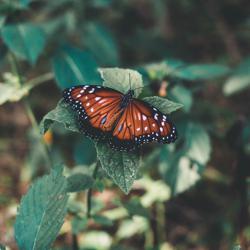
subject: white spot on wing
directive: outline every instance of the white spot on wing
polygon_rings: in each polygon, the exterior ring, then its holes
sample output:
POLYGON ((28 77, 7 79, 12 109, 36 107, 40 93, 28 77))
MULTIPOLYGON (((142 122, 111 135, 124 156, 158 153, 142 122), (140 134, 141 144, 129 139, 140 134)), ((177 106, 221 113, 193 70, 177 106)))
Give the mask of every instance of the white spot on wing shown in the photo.
POLYGON ((163 132, 163 128, 161 127, 160 126, 160 131, 163 132))
POLYGON ((142 115, 143 120, 145 121, 147 118, 145 115, 142 115))
POLYGON ((93 87, 90 91, 89 89, 89 93, 94 93, 95 89, 93 87))
POLYGON ((140 127, 139 127, 135 130, 140 131, 140 127))
POLYGON ((146 132, 148 129, 147 125, 144 129, 146 132))
POLYGON ((93 112, 94 112, 94 108, 91 108, 90 111, 93 112))
POLYGON ((90 105, 89 101, 86 105, 87 107, 90 106, 90 105))
POLYGON ((75 97, 80 98, 81 96, 81 94, 79 94, 75 97))
POLYGON ((98 101, 102 98, 100 97, 95 97, 95 100, 98 101))

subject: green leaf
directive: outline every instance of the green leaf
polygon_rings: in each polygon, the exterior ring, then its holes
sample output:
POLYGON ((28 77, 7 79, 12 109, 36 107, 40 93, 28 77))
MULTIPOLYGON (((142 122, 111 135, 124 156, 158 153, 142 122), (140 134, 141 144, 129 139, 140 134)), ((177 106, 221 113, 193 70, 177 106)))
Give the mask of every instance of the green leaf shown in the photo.
POLYGON ((0 244, 0 250, 6 250, 6 247, 0 244))
MULTIPOLYGON (((105 171, 124 192, 128 193, 135 179, 139 164, 139 156, 134 153, 130 153, 114 151, 105 144, 100 143, 96 143, 97 152, 97 156, 100 160, 102 166, 105 171)), ((43 135, 55 121, 63 124, 65 128, 75 132, 80 132, 78 126, 78 120, 75 115, 70 106, 63 101, 60 101, 55 109, 49 112, 42 120, 40 124, 40 130, 43 135)))
POLYGON ((79 165, 90 165, 95 162, 96 162, 97 155, 96 157, 96 150, 93 141, 87 137, 81 136, 76 144, 74 148, 74 159, 76 164, 79 165))
POLYGON ((94 183, 94 181, 92 177, 88 175, 84 174, 77 173, 72 175, 67 178, 67 192, 76 192, 83 191, 92 187, 94 183))
POLYGON ((185 141, 183 147, 174 153, 169 147, 163 147, 160 158, 160 171, 164 179, 170 187, 173 195, 175 195, 186 190, 195 184, 199 180, 201 175, 205 168, 205 164, 207 163, 210 158, 211 150, 211 145, 209 137, 205 129, 199 124, 189 123, 186 129, 185 134, 185 141))
POLYGON ((5 81, 4 83, 0 83, 0 105, 4 104, 4 103, 9 101, 12 102, 16 102, 20 100, 24 97, 27 96, 32 87, 31 85, 26 85, 20 86, 20 85, 16 76, 15 76, 10 73, 5 73, 4 75, 5 81))
POLYGON ((1 31, 2 33, 2 37, 5 43, 12 52, 19 58, 28 60, 32 65, 34 65, 38 57, 42 52, 45 46, 46 39, 44 31, 39 27, 33 24, 27 23, 22 23, 24 24, 7 25, 3 27, 1 31))
POLYGON ((131 188, 133 183, 137 176, 137 172, 140 164, 139 159, 139 155, 135 153, 114 151, 105 144, 101 143, 96 143, 97 152, 97 156, 100 161, 101 165, 104 170, 113 180, 121 189, 124 193, 128 194, 131 188))
POLYGON ((82 240, 81 239, 81 243, 84 247, 84 249, 95 250, 105 250, 110 249, 110 248, 112 244, 112 237, 107 232, 101 231, 89 231, 85 233, 84 232, 84 236, 82 240))
POLYGON ((186 132, 186 148, 187 148, 186 152, 186 156, 187 156, 194 161, 198 162, 198 163, 203 165, 207 163, 210 158, 211 150, 211 145, 209 136, 205 129, 200 125, 194 123, 190 123, 186 132))
POLYGON ((101 65, 111 66, 118 65, 119 63, 119 55, 117 45, 109 30, 104 26, 100 24, 96 23, 89 23, 88 25, 87 23, 84 33, 84 37, 83 37, 85 45, 93 54, 97 60, 101 65))
POLYGON ((18 0, 20 1, 20 5, 23 7, 27 7, 30 3, 32 0, 18 0))
POLYGON ((2 28, 5 22, 6 18, 6 16, 2 15, 0 15, 0 30, 2 28))
POLYGON ((224 76, 230 72, 230 68, 226 66, 217 64, 188 64, 180 60, 174 59, 167 60, 157 63, 149 64, 143 67, 151 79, 157 79, 162 80, 165 76, 170 76, 178 78, 185 80, 201 80, 212 79, 218 77, 224 76))
POLYGON ((226 82, 223 88, 223 93, 227 96, 229 96, 235 94, 244 90, 247 88, 250 88, 250 74, 246 75, 236 75, 229 78, 226 82))
POLYGON ((177 68, 183 65, 185 65, 183 61, 177 60, 171 59, 173 60, 165 60, 161 62, 157 63, 153 63, 145 65, 143 68, 151 79, 156 79, 161 80, 165 77, 167 76, 171 76, 171 75, 176 69, 177 68))
POLYGON ((221 77, 226 75, 230 72, 230 68, 226 66, 217 64, 190 64, 192 65, 184 66, 180 67, 173 71, 173 75, 179 78, 186 80, 207 80, 216 78, 221 77))
POLYGON ((227 96, 229 96, 244 90, 250 87, 250 59, 249 57, 243 61, 236 69, 231 77, 228 78, 223 87, 223 93, 227 96))
POLYGON ((75 216, 72 221, 71 223, 72 229, 72 233, 75 235, 79 234, 81 232, 87 228, 88 219, 85 216, 84 218, 77 216, 75 216))
POLYGON ((76 48, 66 45, 59 48, 56 55, 54 57, 52 62, 53 64, 53 68, 56 80, 59 87, 64 88, 70 87, 75 85, 88 84, 97 84, 101 83, 101 79, 97 71, 97 65, 94 59, 90 53, 85 51, 82 51, 76 48))
POLYGON ((66 213, 66 209, 68 197, 66 193, 67 182, 65 177, 60 173, 52 171, 50 175, 44 176, 34 183, 26 195, 22 198, 21 205, 19 209, 15 224, 15 235, 17 243, 20 249, 35 250, 49 249, 56 237, 64 221, 64 217, 66 213))
POLYGON ((178 103, 182 103, 184 111, 189 112, 192 106, 193 102, 192 94, 190 90, 189 89, 185 87, 180 85, 177 85, 171 89, 170 94, 171 99, 172 99, 178 103))
POLYGON ((137 183, 137 184, 145 189, 146 192, 143 194, 140 200, 143 207, 152 207, 152 205, 156 202, 163 202, 169 200, 171 196, 170 197, 171 192, 170 188, 166 184, 164 181, 160 180, 153 180, 146 176, 144 176, 144 177, 138 180, 137 183))
POLYGON ((118 239, 128 239, 132 237, 137 234, 141 234, 146 232, 149 228, 149 224, 146 218, 138 216, 133 216, 132 219, 123 220, 121 223, 117 232, 117 235, 118 239))
POLYGON ((173 194, 176 195, 187 190, 195 184, 201 177, 200 172, 205 169, 204 168, 202 165, 196 163, 192 163, 188 157, 185 156, 180 158, 177 165, 176 166, 178 173, 177 177, 173 191, 173 194))
POLYGON ((75 113, 76 112, 72 112, 72 108, 66 103, 62 100, 61 99, 58 103, 56 108, 44 116, 40 124, 40 130, 41 134, 44 134, 54 122, 57 122, 63 124, 65 128, 74 132, 76 132, 80 133, 79 128, 79 124, 78 119, 75 113))
POLYGON ((98 8, 104 8, 110 6, 112 2, 111 0, 92 0, 91 3, 93 7, 98 8))
POLYGON ((242 250, 241 246, 239 245, 235 245, 232 250, 242 250))
POLYGON ((156 96, 151 96, 153 97, 147 97, 143 98, 143 100, 155 107, 159 109, 162 113, 169 114, 183 107, 183 105, 182 104, 173 102, 165 98, 160 97, 156 96))
POLYGON ((93 215, 92 217, 95 222, 95 223, 105 226, 111 226, 113 225, 113 221, 106 217, 101 215, 93 215))
POLYGON ((132 199, 126 203, 125 202, 124 206, 128 211, 128 212, 131 216, 136 215, 142 216, 144 217, 148 217, 150 216, 149 212, 141 203, 139 199, 134 198, 132 199))
POLYGON ((105 188, 105 186, 102 180, 98 180, 98 178, 95 182, 94 187, 95 188, 99 191, 97 192, 103 192, 105 188))
POLYGON ((99 71, 101 74, 102 79, 104 80, 103 85, 117 90, 123 93, 125 93, 130 89, 136 90, 135 91, 135 96, 138 97, 142 90, 143 84, 142 78, 141 74, 134 70, 129 69, 115 68, 100 68, 99 71))

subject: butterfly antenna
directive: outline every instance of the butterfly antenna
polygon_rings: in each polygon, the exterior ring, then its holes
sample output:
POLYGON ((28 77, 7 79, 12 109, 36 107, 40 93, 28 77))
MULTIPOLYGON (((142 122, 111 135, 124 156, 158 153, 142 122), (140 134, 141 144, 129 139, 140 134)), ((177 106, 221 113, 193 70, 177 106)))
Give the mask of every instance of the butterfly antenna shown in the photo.
POLYGON ((132 89, 131 84, 131 77, 129 72, 129 79, 130 91, 132 89))

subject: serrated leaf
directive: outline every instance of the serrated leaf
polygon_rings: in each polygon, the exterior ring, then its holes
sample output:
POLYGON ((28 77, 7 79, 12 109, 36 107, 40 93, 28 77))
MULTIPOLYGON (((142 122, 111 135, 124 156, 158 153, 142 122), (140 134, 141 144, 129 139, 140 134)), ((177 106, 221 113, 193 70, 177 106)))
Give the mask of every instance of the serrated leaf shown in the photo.
POLYGON ((138 154, 129 152, 121 152, 115 151, 110 148, 106 145, 102 143, 96 143, 97 153, 98 158, 100 161, 101 165, 104 170, 113 180, 121 189, 124 193, 128 194, 131 188, 133 183, 137 176, 137 173, 140 163, 138 154))
POLYGON ((52 61, 53 67, 53 72, 54 70, 56 80, 59 87, 64 88, 70 87, 75 85, 86 84, 86 83, 91 84, 97 84, 101 83, 101 79, 97 71, 97 64, 94 59, 92 55, 88 52, 79 50, 79 49, 66 45, 59 48, 57 52, 52 61))
POLYGON ((123 93, 125 93, 130 89, 134 90, 135 92, 135 96, 138 97, 142 90, 143 84, 142 78, 141 74, 134 70, 129 69, 115 68, 100 68, 99 71, 103 80, 104 80, 103 85, 117 90, 123 93))
MULTIPOLYGON (((105 144, 100 143, 96 143, 97 151, 97 156, 100 160, 101 164, 103 168, 109 176, 113 178, 114 182, 126 193, 128 193, 136 177, 137 172, 139 164, 139 156, 134 153, 130 153, 114 151, 105 144)), ((72 110, 68 104, 61 100, 58 104, 56 108, 48 113, 42 120, 40 124, 40 130, 43 135, 55 121, 63 124, 65 128, 75 132, 80 132, 78 126, 78 120, 72 110)))
POLYGON ((102 24, 96 23, 88 23, 85 28, 85 30, 83 36, 83 40, 85 45, 93 54, 97 60, 101 65, 111 66, 118 65, 119 63, 119 57, 118 48, 116 43, 112 35, 108 29, 104 26, 102 24))
POLYGON ((180 67, 174 71, 173 71, 172 75, 185 80, 206 80, 213 79, 219 77, 225 76, 226 75, 230 72, 230 68, 226 66, 217 64, 193 64, 181 67, 180 67))
POLYGON ((65 128, 74 132, 76 132, 80 133, 79 128, 79 124, 78 119, 75 113, 76 112, 72 112, 72 108, 66 103, 62 100, 61 99, 58 103, 56 108, 44 116, 40 124, 40 130, 41 134, 44 134, 54 122, 57 122, 63 124, 65 128))
POLYGON ((66 193, 67 183, 66 178, 60 173, 52 171, 50 175, 44 176, 35 182, 29 190, 27 194, 22 198, 21 205, 19 209, 15 224, 15 238, 20 249, 31 250, 43 250, 50 248, 58 233, 64 221, 64 217, 66 213, 66 209, 68 197, 66 193))
POLYGON ((173 102, 165 98, 160 97, 156 96, 151 96, 153 97, 147 97, 143 98, 143 100, 160 110, 162 113, 169 114, 183 107, 183 105, 182 104, 173 102))
POLYGON ((46 37, 44 31, 39 27, 33 24, 27 23, 22 23, 24 24, 7 25, 3 27, 1 31, 3 40, 10 50, 19 58, 28 60, 33 66, 45 47, 46 37))
POLYGON ((90 188, 93 186, 94 182, 93 178, 91 176, 84 174, 77 173, 72 175, 67 178, 67 192, 77 192, 85 190, 90 188))

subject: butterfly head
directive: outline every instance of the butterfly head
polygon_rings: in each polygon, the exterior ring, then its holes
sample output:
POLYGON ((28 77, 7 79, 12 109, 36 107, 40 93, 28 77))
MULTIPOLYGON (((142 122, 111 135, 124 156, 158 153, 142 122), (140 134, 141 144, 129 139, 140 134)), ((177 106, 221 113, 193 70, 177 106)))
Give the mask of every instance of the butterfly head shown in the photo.
POLYGON ((129 89, 127 93, 126 94, 127 96, 132 98, 134 96, 135 92, 133 89, 129 89))

